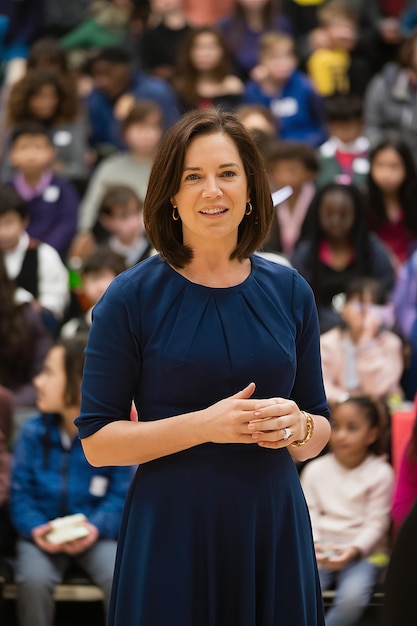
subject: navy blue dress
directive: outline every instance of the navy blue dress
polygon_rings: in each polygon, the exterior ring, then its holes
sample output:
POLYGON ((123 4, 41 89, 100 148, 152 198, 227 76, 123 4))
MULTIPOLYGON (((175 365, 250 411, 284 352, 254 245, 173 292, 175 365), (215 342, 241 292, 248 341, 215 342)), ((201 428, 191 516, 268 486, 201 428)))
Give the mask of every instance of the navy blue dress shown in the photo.
MULTIPOLYGON (((324 624, 321 599, 308 513, 295 466, 287 450, 268 450, 253 444, 214 444, 208 443, 140 465, 127 497, 122 524, 108 624, 114 626, 316 626, 324 624)), ((83 439, 115 419, 128 419, 132 396, 138 409, 140 420, 155 420, 202 409, 244 388, 251 380, 256 383, 255 398, 279 396, 293 398, 301 408, 314 413, 328 415, 321 374, 317 315, 311 289, 298 272, 253 255, 251 273, 243 283, 229 288, 210 288, 189 282, 156 255, 116 277, 95 310, 87 348, 81 415, 76 422, 83 439)))

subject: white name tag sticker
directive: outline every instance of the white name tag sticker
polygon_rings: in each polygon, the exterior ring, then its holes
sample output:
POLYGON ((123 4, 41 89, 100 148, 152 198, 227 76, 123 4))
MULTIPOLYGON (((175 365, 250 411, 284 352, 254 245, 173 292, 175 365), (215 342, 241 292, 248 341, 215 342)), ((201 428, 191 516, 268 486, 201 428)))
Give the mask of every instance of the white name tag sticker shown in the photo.
POLYGON ((293 98, 288 97, 280 100, 278 99, 271 102, 270 107, 274 115, 278 117, 289 117, 294 115, 299 111, 299 106, 297 100, 293 98))
POLYGON ((50 185, 44 190, 43 197, 44 201, 47 202, 52 203, 57 201, 60 195, 60 188, 54 185, 50 185))
POLYGON ((370 164, 368 159, 362 158, 356 158, 353 162, 352 167, 353 171, 359 174, 368 174, 370 169, 370 164))
POLYGON ((53 142, 55 146, 61 147, 68 146, 72 141, 72 136, 70 132, 65 130, 61 130, 54 133, 53 138, 53 142))
POLYGON ((98 497, 102 497, 106 495, 108 486, 108 478, 101 476, 95 476, 91 479, 89 491, 91 495, 98 497))

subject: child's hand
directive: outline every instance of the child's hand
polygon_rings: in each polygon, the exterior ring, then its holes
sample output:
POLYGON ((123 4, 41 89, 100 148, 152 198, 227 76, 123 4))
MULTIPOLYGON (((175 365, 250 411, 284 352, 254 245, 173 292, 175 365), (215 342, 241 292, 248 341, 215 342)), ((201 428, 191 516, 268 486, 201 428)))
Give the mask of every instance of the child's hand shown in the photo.
POLYGON ((360 550, 353 546, 351 547, 339 548, 336 555, 330 557, 323 560, 320 564, 324 567, 331 570, 335 571, 339 571, 344 569, 347 565, 360 557, 360 550))

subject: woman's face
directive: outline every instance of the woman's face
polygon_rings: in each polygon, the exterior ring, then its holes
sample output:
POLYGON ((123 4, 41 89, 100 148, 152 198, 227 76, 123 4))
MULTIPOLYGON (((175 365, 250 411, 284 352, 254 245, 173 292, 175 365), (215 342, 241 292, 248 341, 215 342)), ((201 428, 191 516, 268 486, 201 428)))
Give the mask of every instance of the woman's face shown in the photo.
POLYGON ((28 104, 29 110, 33 117, 39 120, 48 120, 54 116, 59 102, 59 98, 55 86, 51 84, 49 85, 44 85, 34 94, 30 98, 28 104))
POLYGON ((352 198, 344 191, 336 189, 329 191, 323 195, 319 211, 319 220, 322 229, 330 239, 343 239, 349 235, 354 224, 355 216, 355 211, 352 198))
POLYGON ((217 67, 221 61, 223 54, 222 48, 216 36, 211 33, 201 33, 195 37, 190 55, 193 66, 199 71, 210 71, 217 67))
POLYGON ((405 167, 401 157, 395 149, 388 147, 377 152, 374 157, 371 166, 371 175, 375 183, 383 193, 396 193, 404 181, 406 174, 405 167))
POLYGON ((238 227, 244 216, 246 205, 250 200, 247 177, 239 152, 235 144, 227 135, 220 133, 198 136, 192 140, 185 155, 184 166, 179 189, 170 202, 178 208, 182 224, 184 244, 195 248, 210 245, 214 242, 221 242, 231 250, 237 245, 238 227))
POLYGON ((39 410, 44 413, 62 413, 66 406, 65 399, 65 395, 67 380, 64 365, 64 348, 61 346, 54 346, 48 353, 45 359, 42 371, 34 378, 34 382, 37 392, 37 405, 39 410))

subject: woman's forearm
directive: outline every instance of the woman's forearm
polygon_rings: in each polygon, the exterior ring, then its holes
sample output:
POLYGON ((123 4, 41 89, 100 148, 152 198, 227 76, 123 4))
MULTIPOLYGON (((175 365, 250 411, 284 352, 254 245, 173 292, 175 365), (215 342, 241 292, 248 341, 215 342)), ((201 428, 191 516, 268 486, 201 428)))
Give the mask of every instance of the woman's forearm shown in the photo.
POLYGON ((320 453, 328 442, 330 437, 330 424, 328 419, 320 415, 312 415, 314 422, 314 430, 313 435, 309 441, 305 445, 298 447, 291 445, 287 447, 294 461, 301 462, 314 457, 320 453))
POLYGON ((195 413, 188 413, 164 419, 148 422, 117 420, 106 425, 92 435, 81 440, 82 446, 86 457, 90 464, 97 467, 109 465, 120 466, 134 465, 143 463, 196 446, 204 442, 199 431, 195 413))

